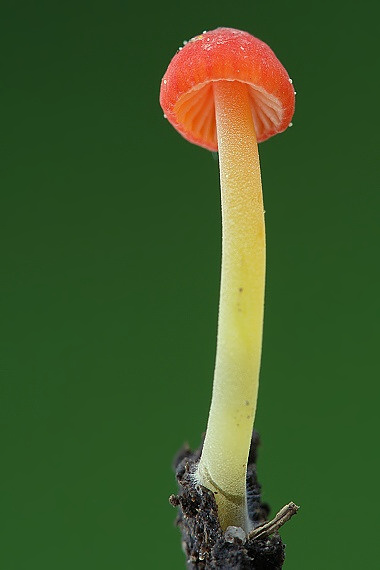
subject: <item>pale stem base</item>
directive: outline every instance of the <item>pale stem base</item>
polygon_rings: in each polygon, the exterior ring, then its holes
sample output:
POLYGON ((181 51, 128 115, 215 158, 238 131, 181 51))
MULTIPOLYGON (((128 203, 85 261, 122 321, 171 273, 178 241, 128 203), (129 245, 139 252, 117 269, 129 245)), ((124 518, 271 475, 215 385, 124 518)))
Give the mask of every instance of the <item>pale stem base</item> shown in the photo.
POLYGON ((203 450, 196 476, 200 483, 214 492, 218 506, 219 518, 223 529, 230 525, 239 526, 249 531, 250 525, 247 513, 246 488, 246 469, 256 407, 262 339, 265 275, 265 232, 260 169, 256 138, 246 84, 238 82, 220 81, 214 84, 217 131, 219 152, 223 231, 221 284, 216 361, 212 400, 203 450))

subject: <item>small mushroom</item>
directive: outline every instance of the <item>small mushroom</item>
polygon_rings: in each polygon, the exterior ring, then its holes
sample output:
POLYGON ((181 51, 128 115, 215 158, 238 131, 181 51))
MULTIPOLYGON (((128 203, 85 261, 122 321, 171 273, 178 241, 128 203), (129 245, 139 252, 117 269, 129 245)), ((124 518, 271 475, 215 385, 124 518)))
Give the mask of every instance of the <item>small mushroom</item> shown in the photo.
POLYGON ((265 269, 265 230, 260 169, 257 143, 285 130, 289 126, 294 112, 295 92, 288 74, 273 52, 265 43, 245 32, 229 28, 219 28, 193 38, 180 49, 170 63, 161 83, 160 102, 168 121, 189 141, 219 153, 222 212, 222 262, 216 362, 211 406, 202 454, 196 473, 197 481, 215 493, 221 527, 238 526, 249 532, 251 527, 247 511, 246 486, 246 469, 256 407, 261 353, 264 303, 265 269))

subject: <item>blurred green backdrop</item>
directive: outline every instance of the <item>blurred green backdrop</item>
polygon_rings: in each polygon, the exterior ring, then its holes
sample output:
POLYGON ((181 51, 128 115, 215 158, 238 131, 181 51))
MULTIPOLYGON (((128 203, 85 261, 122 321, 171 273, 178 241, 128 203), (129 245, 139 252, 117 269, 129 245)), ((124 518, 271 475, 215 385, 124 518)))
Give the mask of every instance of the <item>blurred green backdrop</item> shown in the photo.
POLYGON ((163 118, 158 102, 159 81, 178 45, 203 30, 223 25, 245 29, 270 44, 290 73, 298 93, 294 128, 260 146, 268 240, 268 274, 265 336, 257 426, 262 438, 258 469, 266 498, 276 510, 292 499, 303 508, 282 532, 287 544, 287 570, 375 568, 378 554, 375 540, 378 473, 378 236, 377 229, 380 200, 377 186, 378 137, 374 123, 378 87, 377 20, 370 1, 355 2, 193 2, 191 7, 168 1, 163 7, 115 1, 2 2, 1 95, 1 500, 2 540, 0 567, 5 570, 38 570, 156 568, 181 570, 185 565, 168 496, 177 489, 170 465, 173 455, 185 440, 195 447, 206 424, 213 372, 220 264, 220 229, 218 167, 213 155, 184 141, 163 118))

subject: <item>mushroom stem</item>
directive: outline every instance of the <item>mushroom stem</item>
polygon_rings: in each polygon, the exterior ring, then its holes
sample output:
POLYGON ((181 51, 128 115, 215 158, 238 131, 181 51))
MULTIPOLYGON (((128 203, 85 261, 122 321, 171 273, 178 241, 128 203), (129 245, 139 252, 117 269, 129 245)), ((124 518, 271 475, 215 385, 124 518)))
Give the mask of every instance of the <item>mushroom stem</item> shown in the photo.
POLYGON ((251 527, 247 510, 246 487, 246 471, 256 406, 261 353, 263 320, 265 276, 265 231, 260 168, 256 138, 247 86, 237 81, 216 81, 214 85, 214 91, 220 170, 223 231, 221 283, 216 361, 212 399, 204 445, 196 476, 200 483, 214 492, 222 528, 232 525, 241 527, 248 532, 251 527))

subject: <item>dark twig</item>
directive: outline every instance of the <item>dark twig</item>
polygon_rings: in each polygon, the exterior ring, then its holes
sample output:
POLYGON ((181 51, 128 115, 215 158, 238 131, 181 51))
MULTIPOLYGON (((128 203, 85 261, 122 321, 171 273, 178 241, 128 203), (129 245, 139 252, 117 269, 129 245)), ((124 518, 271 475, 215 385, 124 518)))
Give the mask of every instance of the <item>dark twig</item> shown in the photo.
POLYGON ((272 520, 264 523, 252 530, 248 535, 247 539, 255 539, 261 537, 265 535, 270 535, 277 531, 284 524, 294 515, 296 514, 299 508, 294 502, 290 502, 281 509, 272 520))

